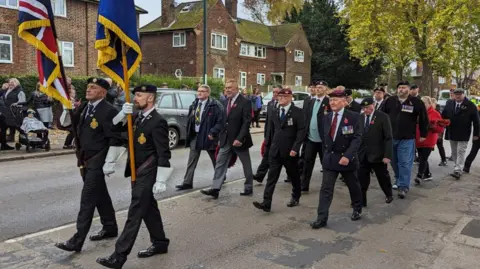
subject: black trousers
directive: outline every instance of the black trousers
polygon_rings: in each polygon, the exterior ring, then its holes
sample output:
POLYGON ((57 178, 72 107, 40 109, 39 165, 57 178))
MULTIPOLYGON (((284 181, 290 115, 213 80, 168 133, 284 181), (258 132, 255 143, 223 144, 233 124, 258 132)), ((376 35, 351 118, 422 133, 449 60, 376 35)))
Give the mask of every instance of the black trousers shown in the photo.
POLYGON ((77 232, 70 241, 77 246, 82 246, 86 238, 91 226, 95 208, 97 208, 104 230, 113 233, 117 233, 118 229, 115 216, 115 212, 107 187, 104 174, 102 168, 93 169, 87 168, 85 170, 84 183, 81 196, 80 208, 77 219, 77 232))
POLYGON ((262 110, 256 110, 255 109, 254 114, 251 120, 251 124, 252 128, 256 123, 256 126, 259 126, 260 115, 260 111, 262 110))
POLYGON ((419 156, 419 166, 417 176, 422 178, 425 177, 430 174, 428 159, 430 154, 431 154, 432 150, 431 148, 417 148, 417 149, 419 156))
POLYGON ((2 145, 6 144, 7 141, 6 136, 7 128, 8 128, 3 118, 3 115, 0 115, 0 145, 2 145))
POLYGON ((320 163, 324 162, 323 161, 323 146, 321 142, 313 142, 309 140, 304 144, 305 152, 304 163, 302 179, 302 189, 308 190, 309 188, 313 170, 314 168, 317 155, 318 155, 320 159, 320 163))
POLYGON ((441 159, 442 162, 446 162, 447 160, 447 159, 444 146, 443 143, 444 142, 443 138, 443 134, 444 133, 440 134, 436 144, 439 151, 439 152, 441 159))
POLYGON ((464 166, 465 168, 470 169, 471 165, 475 159, 478 152, 480 148, 480 139, 476 140, 473 140, 472 145, 471 151, 470 152, 466 159, 464 166))
POLYGON ((269 147, 265 147, 265 151, 260 164, 257 169, 255 176, 259 178, 263 181, 269 170, 269 152, 270 148, 269 147))
POLYGON ((72 132, 70 130, 65 140, 64 145, 65 146, 72 146, 73 144, 74 137, 72 132))
POLYGON ((276 184, 277 183, 283 166, 285 167, 287 175, 291 180, 292 188, 292 198, 298 201, 301 196, 301 185, 300 176, 298 172, 298 157, 288 157, 284 158, 279 156, 270 156, 270 167, 268 172, 268 176, 266 186, 264 192, 264 202, 271 204, 276 184))
POLYGON ((342 172, 325 169, 324 168, 322 185, 321 187, 317 215, 317 220, 324 221, 328 221, 329 211, 333 198, 334 189, 337 177, 341 174, 349 190, 351 201, 354 211, 362 212, 362 194, 360 185, 355 171, 342 172))
POLYGON ((366 205, 366 198, 367 198, 366 194, 369 188, 370 182, 371 171, 373 170, 377 178, 379 184, 382 190, 386 197, 390 197, 393 196, 392 191, 392 187, 391 180, 388 169, 386 164, 382 162, 378 163, 373 163, 369 162, 366 156, 361 160, 360 167, 358 171, 358 176, 362 192, 363 197, 363 201, 366 205))
POLYGON ((151 241, 154 246, 157 247, 168 249, 169 241, 165 236, 164 228, 157 201, 154 197, 152 190, 156 180, 156 171, 157 167, 153 167, 146 175, 137 177, 136 182, 132 186, 132 197, 125 226, 115 245, 115 253, 126 257, 131 251, 141 226, 142 220, 143 220, 149 232, 151 241))

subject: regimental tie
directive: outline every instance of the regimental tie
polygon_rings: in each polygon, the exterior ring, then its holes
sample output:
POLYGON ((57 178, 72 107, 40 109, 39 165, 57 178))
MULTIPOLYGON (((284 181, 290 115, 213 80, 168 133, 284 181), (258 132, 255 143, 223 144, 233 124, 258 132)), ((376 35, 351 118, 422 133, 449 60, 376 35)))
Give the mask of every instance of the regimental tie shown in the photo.
POLYGON ((200 125, 201 121, 201 112, 202 102, 198 102, 197 108, 195 114, 195 125, 200 125))
POLYGON ((228 100, 227 111, 227 115, 229 115, 231 111, 232 103, 231 105, 232 101, 232 98, 229 98, 228 100))
POLYGON ((369 131, 368 130, 370 125, 370 115, 367 115, 366 118, 365 126, 364 127, 364 131, 365 133, 369 131))
POLYGON ((331 124, 330 133, 330 138, 331 136, 332 140, 334 140, 337 124, 337 119, 338 115, 335 111, 334 116, 331 124))
POLYGON ((137 127, 138 127, 138 125, 142 122, 143 118, 144 118, 143 113, 139 112, 136 119, 135 118, 134 126, 137 127))
POLYGON ((86 116, 85 114, 85 119, 90 116, 93 112, 94 106, 93 104, 88 104, 87 111, 86 116))
POLYGON ((379 103, 377 102, 376 101, 375 110, 378 110, 379 103))
POLYGON ((280 119, 282 122, 285 118, 285 108, 281 108, 281 112, 280 119))

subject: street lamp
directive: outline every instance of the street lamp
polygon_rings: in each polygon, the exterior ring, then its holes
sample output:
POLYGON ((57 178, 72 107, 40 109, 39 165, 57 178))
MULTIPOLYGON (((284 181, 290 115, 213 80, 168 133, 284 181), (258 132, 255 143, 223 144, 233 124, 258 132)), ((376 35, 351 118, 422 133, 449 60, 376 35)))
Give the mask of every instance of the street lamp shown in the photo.
POLYGON ((209 0, 203 0, 203 25, 204 23, 203 32, 204 43, 203 46, 203 84, 207 84, 207 7, 208 3, 206 2, 209 0))

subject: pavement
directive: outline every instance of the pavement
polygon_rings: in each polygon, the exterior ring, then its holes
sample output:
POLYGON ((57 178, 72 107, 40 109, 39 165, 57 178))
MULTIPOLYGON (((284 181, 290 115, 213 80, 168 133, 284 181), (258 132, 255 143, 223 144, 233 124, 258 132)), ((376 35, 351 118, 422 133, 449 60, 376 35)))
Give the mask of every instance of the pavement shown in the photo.
MULTIPOLYGON (((300 206, 295 208, 286 207, 292 187, 280 180, 274 196, 272 213, 265 213, 254 208, 251 202, 262 199, 263 185, 255 185, 253 197, 241 197, 237 194, 243 190, 243 179, 235 180, 242 165, 236 165, 227 176, 231 181, 223 188, 219 200, 212 200, 200 194, 198 190, 166 198, 160 198, 159 205, 164 221, 166 233, 171 242, 168 254, 156 256, 148 259, 137 259, 136 252, 150 245, 147 229, 142 227, 132 252, 124 268, 246 269, 257 268, 329 268, 374 269, 378 268, 419 269, 477 269, 480 252, 479 179, 480 173, 478 161, 474 163, 471 174, 466 174, 458 182, 447 175, 453 167, 438 167, 439 158, 436 150, 431 156, 431 169, 435 180, 412 187, 406 200, 395 199, 392 204, 385 204, 383 194, 374 179, 369 194, 369 205, 364 211, 362 220, 353 223, 349 218, 351 211, 348 190, 343 183, 337 184, 327 228, 312 231, 309 224, 316 216, 321 175, 316 167, 310 193, 302 196, 300 206)), ((115 240, 96 242, 87 241, 81 253, 77 254, 67 253, 53 247, 54 243, 66 240, 76 231, 73 223, 16 238, 11 238, 0 244, 0 269, 70 268, 85 269, 104 268, 95 263, 96 258, 107 256, 113 252, 115 240)), ((32 193, 27 193, 12 202, 32 199, 21 206, 28 207, 39 203, 32 193)), ((117 221, 123 226, 127 211, 120 210, 117 214, 117 221)), ((258 150, 252 147, 254 168, 258 163, 258 150)), ((94 232, 101 228, 97 218, 90 231, 94 232)), ((0 197, 0 212, 4 212, 2 204, 11 202, 0 197)), ((112 178, 107 182, 111 193, 117 192, 111 188, 112 178)), ((71 197, 71 203, 78 204, 78 197, 71 197)), ((63 201, 47 206, 46 208, 60 206, 63 201)), ((128 192, 128 182, 123 182, 124 192, 128 192)), ((211 169, 199 164, 199 168, 205 167, 211 178, 211 169)), ((3 222, 1 218, 0 231, 4 232, 3 222)), ((52 182, 60 183, 60 178, 53 178, 52 182)), ((257 134, 253 141, 262 141, 257 134)), ((33 218, 27 221, 41 223, 33 218)), ((205 166, 209 162, 202 156, 205 166)), ((169 182, 168 190, 175 184, 169 182)), ((24 187, 29 190, 29 181, 24 187)), ((12 187, 6 191, 13 191, 12 187)))

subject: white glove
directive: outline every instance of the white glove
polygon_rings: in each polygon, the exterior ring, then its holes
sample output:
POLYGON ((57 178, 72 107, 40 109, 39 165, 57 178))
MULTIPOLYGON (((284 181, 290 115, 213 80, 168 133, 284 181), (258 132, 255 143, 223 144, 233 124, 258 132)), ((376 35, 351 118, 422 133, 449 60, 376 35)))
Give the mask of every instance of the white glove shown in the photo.
POLYGON ((126 118, 128 114, 132 114, 133 112, 133 104, 131 103, 124 103, 122 107, 122 110, 114 117, 112 121, 114 125, 116 125, 122 121, 124 125, 126 122, 126 118))
POLYGON ((169 178, 173 171, 173 168, 162 167, 158 167, 157 169, 157 173, 156 182, 153 187, 153 193, 155 194, 166 191, 166 182, 169 178))
POLYGON ((103 168, 103 171, 106 176, 109 176, 115 172, 115 167, 116 163, 118 160, 126 150, 126 148, 122 147, 117 147, 111 146, 108 151, 103 168))
POLYGON ((71 119, 70 114, 68 110, 64 109, 60 117, 60 124, 64 127, 70 126, 71 124, 71 119))

